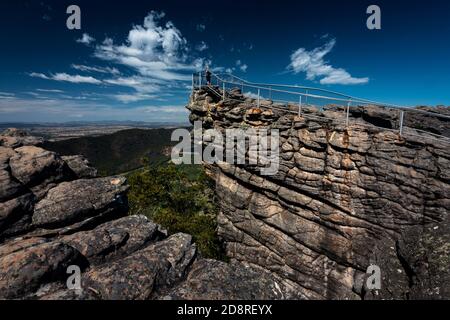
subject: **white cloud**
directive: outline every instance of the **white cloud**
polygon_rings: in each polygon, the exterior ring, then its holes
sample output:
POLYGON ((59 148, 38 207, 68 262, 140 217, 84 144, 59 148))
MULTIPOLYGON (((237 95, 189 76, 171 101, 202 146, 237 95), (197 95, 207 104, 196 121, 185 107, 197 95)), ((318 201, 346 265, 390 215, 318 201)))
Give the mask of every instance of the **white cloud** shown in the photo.
POLYGON ((332 39, 324 45, 308 52, 305 48, 300 48, 291 55, 291 62, 287 68, 295 73, 305 72, 307 80, 314 80, 320 77, 320 84, 340 84, 345 85, 364 84, 369 82, 369 77, 359 78, 352 77, 351 74, 342 68, 336 68, 330 65, 324 58, 334 47, 336 43, 336 39, 332 39))
MULTIPOLYGON (((112 38, 107 37, 104 41, 94 47, 94 56, 101 59, 127 68, 129 73, 130 69, 134 71, 129 76, 125 76, 116 68, 91 65, 71 64, 72 68, 84 73, 99 73, 99 78, 87 75, 70 75, 66 73, 47 74, 41 73, 31 73, 30 76, 49 80, 77 83, 86 83, 125 87, 133 90, 105 95, 122 103, 130 103, 148 100, 161 100, 169 91, 180 90, 186 90, 187 85, 191 80, 193 71, 202 69, 206 60, 201 58, 196 59, 190 56, 187 41, 171 21, 162 24, 161 19, 166 15, 152 11, 146 16, 142 25, 136 25, 131 28, 126 39, 122 44, 114 42, 112 38)), ((95 40, 85 33, 79 42, 89 44, 95 40)), ((200 51, 205 50, 206 44, 202 41, 200 51)))
POLYGON ((199 63, 195 61, 188 63, 188 54, 187 41, 173 23, 169 21, 165 25, 161 26, 160 21, 164 14, 152 11, 145 19, 143 25, 135 25, 129 32, 127 40, 124 44, 116 45, 111 39, 107 38, 102 45, 97 46, 95 54, 98 58, 105 60, 114 62, 135 69, 140 75, 156 79, 161 79, 169 81, 189 81, 191 76, 185 73, 196 69, 199 63))
POLYGON ((115 120, 154 121, 162 121, 181 122, 188 123, 188 112, 183 105, 164 105, 158 106, 154 105, 125 108, 117 108, 107 104, 90 101, 79 101, 68 99, 49 99, 45 100, 35 99, 21 99, 4 100, 0 99, 0 116, 3 121, 17 121, 18 118, 21 121, 36 122, 69 121, 75 118, 91 121, 98 120, 115 120), (36 110, 41 111, 36 114, 36 110))
MULTIPOLYGON (((152 11, 146 16, 142 25, 135 25, 128 33, 127 39, 122 43, 116 43, 110 38, 106 38, 102 44, 96 46, 94 55, 100 59, 118 64, 135 71, 134 75, 105 80, 104 83, 113 85, 126 86, 134 89, 136 93, 116 96, 121 101, 140 101, 157 92, 161 94, 169 89, 184 88, 187 82, 191 81, 193 71, 201 69, 205 63, 205 59, 199 58, 195 59, 191 56, 187 41, 171 21, 164 23, 160 20, 166 15, 152 11)), ((206 43, 201 43, 200 51, 205 50, 206 43)))
POLYGON ((91 37, 89 34, 85 33, 84 32, 81 38, 76 40, 76 42, 88 45, 95 41, 95 38, 91 37))
POLYGON ((210 70, 213 72, 217 73, 221 73, 225 71, 225 67, 219 66, 215 66, 217 67, 214 67, 210 70))
POLYGON ((24 94, 32 96, 37 99, 50 99, 46 96, 41 94, 41 93, 29 91, 30 92, 24 92, 24 94))
MULTIPOLYGON (((114 85, 129 87, 135 88, 137 90, 143 86, 145 86, 145 78, 134 76, 130 77, 121 77, 113 79, 109 79, 105 80, 106 83, 114 85)), ((151 91, 156 91, 159 87, 153 86, 151 91)))
MULTIPOLYGON (((247 97, 254 99, 258 99, 258 94, 250 91, 246 92, 244 95, 247 97)), ((266 99, 260 94, 259 98, 262 99, 266 99)))
POLYGON ((73 64, 71 66, 72 68, 80 71, 89 72, 95 72, 100 73, 117 75, 121 73, 120 72, 117 68, 106 67, 90 66, 83 65, 73 64))
POLYGON ((144 112, 151 113, 155 113, 153 112, 160 113, 173 113, 186 114, 188 113, 187 109, 183 106, 148 106, 146 107, 142 107, 142 109, 144 112))
POLYGON ((115 99, 121 102, 126 103, 136 102, 146 100, 155 99, 158 97, 155 95, 151 95, 138 93, 134 93, 132 94, 116 94, 112 96, 115 99))
POLYGON ((0 98, 5 97, 14 97, 15 95, 14 93, 4 92, 0 92, 0 98))
POLYGON ((49 80, 62 81, 74 83, 80 83, 97 84, 101 84, 102 82, 103 81, 97 79, 90 76, 72 75, 70 75, 66 73, 58 73, 48 76, 42 73, 33 73, 35 72, 28 74, 32 77, 35 77, 44 79, 49 80))
POLYGON ((208 49, 208 45, 203 41, 202 41, 196 46, 196 50, 201 52, 208 49))
POLYGON ((31 72, 33 73, 29 73, 29 76, 37 78, 47 79, 51 79, 44 74, 42 73, 31 72))
POLYGON ((64 93, 64 91, 63 90, 53 89, 36 89, 36 91, 50 93, 64 93))
MULTIPOLYGON (((246 72, 248 68, 248 65, 243 63, 242 62, 241 60, 237 60, 236 62, 236 66, 240 68, 239 69, 243 72, 246 72)), ((231 69, 234 70, 234 69, 235 68, 231 69)))
MULTIPOLYGON (((239 69, 243 72, 246 72, 248 68, 248 65, 243 63, 242 62, 241 60, 237 60, 236 62, 236 66, 240 68, 239 69)), ((234 71, 234 68, 233 69, 234 71)))

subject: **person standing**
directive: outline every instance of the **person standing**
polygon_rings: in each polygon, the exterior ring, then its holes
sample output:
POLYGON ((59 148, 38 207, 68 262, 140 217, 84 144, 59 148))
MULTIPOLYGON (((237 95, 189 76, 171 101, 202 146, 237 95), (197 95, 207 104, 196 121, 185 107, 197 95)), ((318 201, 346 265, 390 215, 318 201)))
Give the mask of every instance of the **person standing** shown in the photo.
POLYGON ((208 66, 206 66, 205 74, 206 78, 206 81, 208 86, 211 85, 211 72, 209 70, 208 66))

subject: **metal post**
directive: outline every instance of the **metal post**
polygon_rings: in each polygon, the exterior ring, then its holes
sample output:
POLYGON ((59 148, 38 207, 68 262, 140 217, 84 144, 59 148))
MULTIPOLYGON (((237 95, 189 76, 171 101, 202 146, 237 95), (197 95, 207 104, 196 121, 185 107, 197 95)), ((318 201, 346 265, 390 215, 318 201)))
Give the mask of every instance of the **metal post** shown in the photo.
POLYGON ((194 72, 192 75, 192 91, 194 91, 195 87, 194 72))
POLYGON ((199 88, 203 87, 202 86, 202 74, 203 73, 199 72, 199 88))
POLYGON ((347 105, 346 114, 346 126, 350 125, 349 124, 349 111, 351 103, 351 101, 349 101, 347 105))
POLYGON ((257 104, 258 109, 260 106, 260 89, 258 89, 258 93, 257 104))
POLYGON ((305 103, 307 106, 308 102, 308 90, 306 90, 306 94, 305 101, 306 99, 305 103))
POLYGON ((226 90, 225 92, 226 89, 225 82, 223 82, 223 99, 225 102, 225 98, 226 90))
POLYGON ((399 132, 401 137, 403 133, 404 114, 404 112, 402 109, 400 112, 400 127, 399 132))
POLYGON ((298 116, 301 116, 302 110, 302 97, 300 94, 299 99, 299 105, 298 116))

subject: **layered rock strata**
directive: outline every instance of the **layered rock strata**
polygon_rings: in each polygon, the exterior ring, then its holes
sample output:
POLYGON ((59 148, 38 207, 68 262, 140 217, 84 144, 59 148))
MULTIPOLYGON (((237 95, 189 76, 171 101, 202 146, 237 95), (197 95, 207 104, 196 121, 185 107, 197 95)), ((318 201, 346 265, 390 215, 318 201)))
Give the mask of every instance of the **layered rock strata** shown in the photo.
MULTIPOLYGON (((262 175, 260 167, 248 164, 239 165, 223 162, 204 165, 215 180, 221 208, 219 216, 219 234, 225 242, 227 254, 234 261, 263 269, 283 279, 285 285, 295 289, 304 299, 431 299, 450 298, 450 154, 448 141, 413 129, 433 127, 443 135, 448 134, 449 123, 412 112, 408 114, 407 131, 401 136, 397 129, 399 113, 377 107, 352 107, 347 127, 344 108, 336 106, 321 107, 303 106, 300 116, 298 105, 284 105, 265 100, 257 101, 242 95, 239 89, 228 91, 224 102, 219 88, 204 87, 193 92, 188 106, 191 122, 201 121, 205 132, 212 129, 222 132, 231 128, 277 129, 280 135, 279 173, 269 176, 262 175), (381 273, 381 290, 368 290, 366 273, 370 265, 379 266, 381 273)), ((434 112, 450 113, 448 108, 437 108, 434 112)))

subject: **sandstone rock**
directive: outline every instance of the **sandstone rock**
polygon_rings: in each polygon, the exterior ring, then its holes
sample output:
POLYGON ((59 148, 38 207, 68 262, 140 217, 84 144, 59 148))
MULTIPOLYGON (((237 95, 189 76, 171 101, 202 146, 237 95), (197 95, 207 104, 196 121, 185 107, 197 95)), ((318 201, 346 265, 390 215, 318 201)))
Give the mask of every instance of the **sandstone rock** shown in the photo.
POLYGON ((154 291, 163 287, 168 286, 182 279, 187 271, 187 268, 195 257, 196 247, 191 242, 191 237, 183 234, 176 234, 165 240, 150 246, 131 255, 126 258, 107 265, 92 269, 82 277, 82 285, 87 288, 96 293, 97 298, 111 300, 140 299, 146 299, 151 298, 154 291))
POLYGON ((16 148, 23 146, 32 146, 39 145, 43 143, 43 139, 38 137, 30 136, 26 131, 13 128, 11 128, 6 130, 0 134, 0 146, 16 148))
POLYGON ((68 266, 73 264, 80 265, 85 265, 81 256, 78 251, 71 247, 57 242, 52 243, 45 243, 30 247, 0 257, 0 298, 6 299, 13 298, 18 298, 37 289, 44 283, 64 278, 68 266))
MULTIPOLYGON (((410 128, 401 136, 391 129, 398 129, 400 111, 375 106, 355 107, 350 108, 350 125, 345 127, 345 106, 326 106, 322 111, 315 107, 303 108, 299 117, 297 105, 273 105, 274 117, 263 121, 265 126, 279 130, 281 151, 278 174, 265 177, 248 164, 236 166, 232 164, 207 165, 215 182, 221 209, 218 219, 218 233, 224 239, 227 255, 235 261, 262 268, 296 285, 300 296, 309 299, 379 299, 440 298, 448 297, 450 270, 446 266, 449 246, 448 229, 450 197, 450 157, 448 145, 425 132, 413 132, 412 128, 443 134, 450 128, 447 121, 418 112, 408 112, 404 123, 410 128), (370 264, 378 265, 383 272, 382 289, 375 292, 366 289, 362 285, 366 270, 370 264)), ((235 114, 242 118, 243 110, 235 109, 225 101, 221 109, 217 110, 212 128, 222 131, 231 127, 242 128, 241 119, 232 124, 222 120, 235 114)), ((193 296, 210 297, 207 293, 199 293, 194 289, 206 283, 196 278, 190 279, 173 292, 181 297, 190 297, 188 290, 192 288, 193 296)), ((248 116, 256 117, 255 121, 246 121, 244 125, 251 128, 263 124, 259 112, 250 112, 257 106, 254 100, 243 97, 248 116)), ((448 114, 449 108, 434 108, 426 111, 448 114)))
POLYGON ((28 193, 19 197, 0 203, 0 243, 4 238, 19 234, 20 234, 31 229, 31 218, 35 201, 34 194, 28 193))
POLYGON ((69 167, 75 174, 78 179, 85 178, 93 178, 97 177, 97 170, 91 166, 88 160, 84 157, 80 155, 77 155, 73 156, 64 156, 62 157, 63 161, 65 161, 69 167))
POLYGON ((41 148, 33 146, 25 146, 15 149, 15 155, 11 157, 9 162, 12 175, 24 185, 32 189, 35 194, 39 197, 43 196, 48 189, 56 183, 64 180, 68 180, 72 178, 72 173, 62 159, 53 152, 47 151, 41 148))
MULTIPOLYGON (((220 101, 220 88, 203 88, 192 95, 190 105, 190 119, 202 120, 207 128, 223 130, 245 126, 262 126, 280 130, 281 158, 277 175, 262 176, 258 166, 223 164, 207 165, 209 174, 217 181, 216 190, 221 208, 218 218, 218 230, 232 264, 198 258, 190 235, 177 234, 167 238, 166 232, 143 216, 125 216, 127 208, 125 179, 118 177, 85 179, 95 177, 95 172, 81 156, 59 158, 56 154, 29 145, 38 140, 14 129, 0 137, 0 298, 57 299, 358 299, 448 299, 450 292, 449 255, 450 157, 447 144, 434 140, 425 132, 419 137, 398 134, 379 127, 397 126, 396 114, 373 108, 352 108, 353 124, 347 127, 335 120, 343 115, 341 106, 329 106, 322 110, 305 107, 300 117, 296 106, 272 105, 262 111, 252 111, 256 100, 246 98, 237 90, 226 93, 236 100, 220 101), (365 271, 370 264, 377 264, 382 270, 382 290, 371 291, 364 287, 365 271), (82 290, 71 290, 66 287, 67 265, 79 265, 82 271, 82 290)), ((429 124, 435 124, 441 133, 447 128, 443 122, 435 123, 422 117, 429 124)))
POLYGON ((35 209, 33 216, 33 225, 43 227, 54 228, 60 226, 68 225, 108 211, 111 216, 121 215, 127 211, 127 203, 124 196, 128 188, 125 185, 125 178, 98 178, 96 179, 82 179, 69 182, 64 182, 49 191, 45 198, 37 203, 35 209))
POLYGON ((281 282, 277 282, 269 273, 259 272, 238 263, 230 264, 218 261, 201 259, 195 262, 187 279, 168 293, 163 299, 186 300, 271 300, 292 299, 299 298, 295 292, 289 292, 281 282))
POLYGON ((159 239, 163 235, 157 225, 151 222, 144 216, 129 216, 113 221, 105 223, 91 231, 85 231, 76 233, 72 235, 62 237, 60 241, 69 245, 75 248, 93 264, 104 262, 106 260, 110 261, 119 257, 128 255, 143 247, 152 241, 159 239))
POLYGON ((12 176, 11 171, 9 164, 9 159, 16 154, 12 148, 0 147, 0 201, 6 201, 25 192, 24 188, 20 182, 12 176))
POLYGON ((5 244, 0 246, 0 257, 2 257, 15 252, 23 250, 27 248, 36 246, 48 242, 48 240, 44 238, 34 237, 36 238, 27 238, 29 239, 18 238, 5 244))

